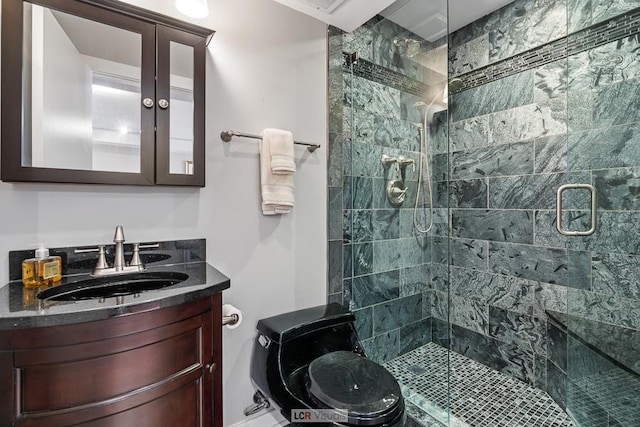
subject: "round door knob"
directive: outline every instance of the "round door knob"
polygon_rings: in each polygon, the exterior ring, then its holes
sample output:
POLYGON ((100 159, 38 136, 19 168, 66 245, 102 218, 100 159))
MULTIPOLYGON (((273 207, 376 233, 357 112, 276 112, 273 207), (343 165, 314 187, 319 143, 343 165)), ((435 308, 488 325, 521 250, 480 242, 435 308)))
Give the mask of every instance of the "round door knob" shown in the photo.
POLYGON ((150 108, 153 107, 154 103, 154 101, 150 98, 144 98, 142 102, 143 104, 146 108, 150 108))
POLYGON ((158 102, 158 104, 161 109, 165 109, 168 108, 169 104, 169 102, 165 99, 160 99, 158 102))

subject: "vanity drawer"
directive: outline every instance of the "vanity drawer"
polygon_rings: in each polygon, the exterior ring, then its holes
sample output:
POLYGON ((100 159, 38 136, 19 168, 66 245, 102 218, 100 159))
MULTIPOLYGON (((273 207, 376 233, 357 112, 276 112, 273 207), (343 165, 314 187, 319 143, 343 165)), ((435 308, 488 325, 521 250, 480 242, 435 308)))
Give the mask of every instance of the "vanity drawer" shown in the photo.
POLYGON ((198 426, 201 410, 198 403, 199 385, 196 383, 190 383, 169 393, 162 398, 153 400, 142 405, 114 415, 110 417, 83 424, 83 427, 105 427, 124 426, 147 427, 172 426, 198 426))
POLYGON ((16 354, 15 366, 17 379, 18 412, 24 415, 41 411, 53 411, 88 405, 101 405, 119 397, 141 393, 183 373, 203 368, 203 362, 201 358, 202 338, 202 317, 198 316, 175 324, 138 334, 94 343, 20 353, 16 354))

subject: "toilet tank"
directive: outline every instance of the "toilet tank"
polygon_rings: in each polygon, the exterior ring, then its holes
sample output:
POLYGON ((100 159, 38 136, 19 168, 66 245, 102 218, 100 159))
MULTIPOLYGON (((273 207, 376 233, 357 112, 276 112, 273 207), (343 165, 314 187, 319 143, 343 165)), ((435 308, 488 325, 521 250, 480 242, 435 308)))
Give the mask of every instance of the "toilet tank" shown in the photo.
POLYGON ((296 380, 296 375, 301 375, 311 361, 326 353, 341 350, 363 353, 354 327, 355 316, 338 304, 333 303, 326 305, 286 313, 260 320, 257 325, 258 333, 253 348, 251 376, 256 386, 266 395, 272 398, 282 408, 300 407, 297 398, 302 392, 297 386, 302 382, 296 380))
POLYGON ((258 331, 265 336, 274 341, 280 343, 295 339, 309 333, 315 332, 330 326, 334 326, 346 323, 353 323, 355 320, 355 316, 341 305, 336 303, 304 309, 286 313, 260 320, 257 325, 258 331))

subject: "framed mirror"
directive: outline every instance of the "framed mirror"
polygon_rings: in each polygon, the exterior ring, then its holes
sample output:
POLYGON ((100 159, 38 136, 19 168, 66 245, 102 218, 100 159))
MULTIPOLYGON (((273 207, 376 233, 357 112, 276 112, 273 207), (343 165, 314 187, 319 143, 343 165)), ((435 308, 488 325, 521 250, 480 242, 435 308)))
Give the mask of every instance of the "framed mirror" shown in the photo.
POLYGON ((77 0, 39 0, 33 3, 20 0, 2 0, 2 180, 150 185, 159 184, 204 186, 204 91, 206 42, 213 32, 188 24, 184 24, 196 33, 175 28, 178 21, 128 6, 121 12, 112 8, 117 2, 110 0, 95 0, 88 2, 77 0), (131 15, 131 10, 142 13, 141 20, 131 15), (165 21, 160 24, 147 16, 165 21))

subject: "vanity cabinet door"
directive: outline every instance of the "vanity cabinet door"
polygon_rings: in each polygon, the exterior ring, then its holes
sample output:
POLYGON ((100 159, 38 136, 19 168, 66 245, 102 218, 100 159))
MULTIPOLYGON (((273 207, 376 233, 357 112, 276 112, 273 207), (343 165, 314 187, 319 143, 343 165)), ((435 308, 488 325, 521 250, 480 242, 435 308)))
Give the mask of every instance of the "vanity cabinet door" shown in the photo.
POLYGON ((81 324, 16 331, 0 331, 0 388, 3 398, 0 404, 0 426, 5 420, 15 427, 61 427, 73 425, 89 427, 133 426, 140 427, 172 426, 195 427, 222 427, 221 388, 221 293, 210 297, 173 307, 81 324))

